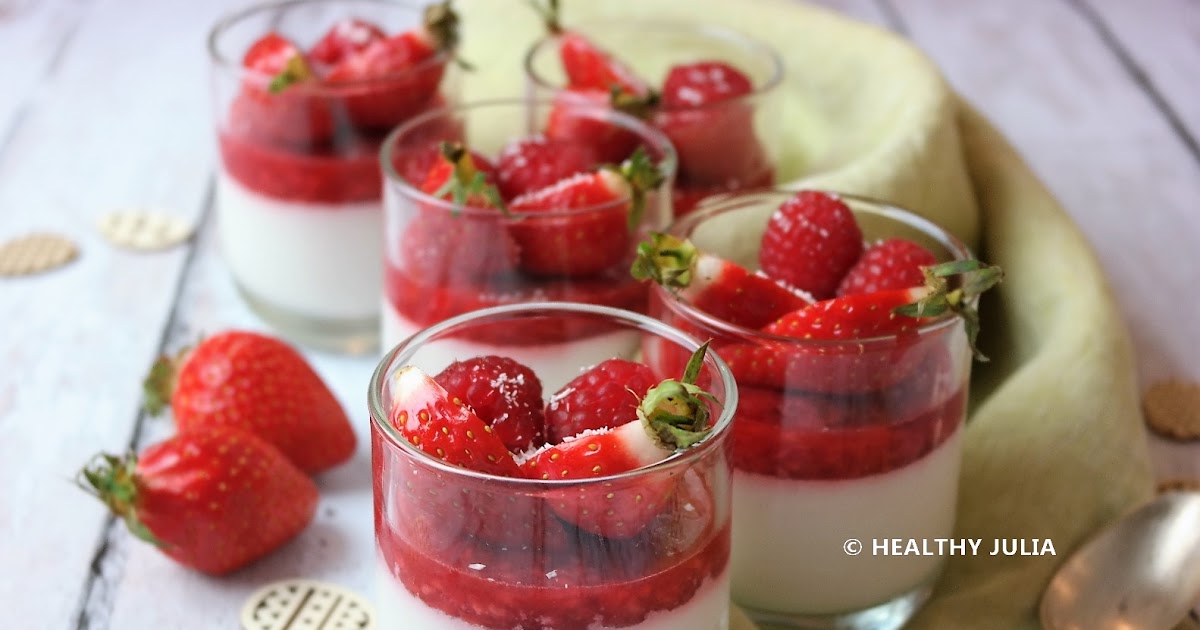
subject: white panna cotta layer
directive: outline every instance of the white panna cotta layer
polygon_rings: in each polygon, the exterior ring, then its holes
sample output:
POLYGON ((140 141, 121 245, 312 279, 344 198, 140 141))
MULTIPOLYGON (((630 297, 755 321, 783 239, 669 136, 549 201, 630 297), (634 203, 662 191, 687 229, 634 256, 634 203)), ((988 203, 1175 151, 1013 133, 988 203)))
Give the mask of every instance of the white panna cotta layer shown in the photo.
POLYGON ((780 613, 820 615, 857 611, 883 604, 934 579, 944 558, 939 556, 874 555, 873 540, 947 538, 952 537, 963 434, 962 427, 926 456, 905 466, 880 475, 844 480, 789 480, 735 471, 733 486, 733 525, 732 548, 733 597, 740 605, 780 613), (846 545, 851 538, 861 542, 859 555, 847 554, 846 545))
MULTIPOLYGON (((558 391, 588 367, 612 358, 634 359, 639 352, 640 334, 637 330, 623 330, 564 343, 541 345, 498 346, 450 338, 437 340, 424 345, 411 362, 427 374, 436 375, 453 362, 486 355, 499 355, 509 357, 532 369, 542 382, 543 392, 548 396, 558 391)), ((389 302, 384 300, 381 321, 382 348, 388 350, 423 328, 401 316, 389 302)))
POLYGON ((370 319, 377 316, 382 289, 382 204, 378 202, 331 204, 289 202, 269 198, 248 189, 224 172, 218 178, 216 193, 219 232, 223 255, 239 285, 254 297, 268 305, 299 316, 321 319, 370 319))
MULTIPOLYGON (((551 630, 728 630, 729 588, 729 571, 725 571, 718 579, 706 581, 688 602, 676 609, 651 613, 643 622, 630 626, 614 627, 593 623, 584 628, 555 628, 551 630)), ((379 623, 375 628, 382 630, 488 630, 487 628, 452 617, 444 612, 430 607, 407 590, 382 563, 377 562, 376 593, 375 600, 379 623)))

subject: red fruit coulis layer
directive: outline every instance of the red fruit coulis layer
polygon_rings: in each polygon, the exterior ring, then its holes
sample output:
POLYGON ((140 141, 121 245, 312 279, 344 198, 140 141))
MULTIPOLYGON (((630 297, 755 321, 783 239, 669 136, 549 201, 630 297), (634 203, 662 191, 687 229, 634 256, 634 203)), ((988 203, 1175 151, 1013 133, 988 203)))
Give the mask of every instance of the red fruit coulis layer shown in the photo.
POLYGON ((345 146, 320 148, 300 151, 260 142, 248 137, 224 133, 219 136, 220 149, 224 167, 229 176, 245 187, 264 196, 283 201, 330 204, 376 201, 380 198, 382 185, 378 157, 381 138, 355 138, 345 146))
MULTIPOLYGON (((532 301, 569 301, 608 306, 641 312, 646 312, 647 286, 631 277, 625 267, 616 267, 602 274, 585 278, 552 279, 527 277, 517 272, 471 283, 453 284, 432 282, 388 263, 385 267, 385 290, 387 298, 397 313, 417 326, 427 326, 447 318, 480 308, 532 301)), ((615 330, 610 326, 603 326, 593 319, 566 319, 549 322, 537 318, 521 322, 508 322, 496 327, 477 327, 470 338, 478 342, 511 345, 534 345, 569 341, 588 333, 596 334, 615 330)))
MULTIPOLYGON (((729 560, 729 523, 714 523, 711 496, 690 496, 693 509, 679 512, 670 526, 652 525, 636 538, 618 540, 592 535, 556 521, 547 524, 563 531, 543 537, 545 544, 536 548, 491 546, 470 537, 454 540, 431 540, 432 544, 414 544, 413 538, 395 532, 383 516, 377 509, 376 539, 380 555, 401 586, 427 605, 452 617, 492 630, 508 630, 512 628, 587 628, 596 625, 617 628, 639 624, 652 614, 671 611, 689 603, 706 582, 724 574, 729 560)), ((707 493, 697 483, 691 489, 707 493)))

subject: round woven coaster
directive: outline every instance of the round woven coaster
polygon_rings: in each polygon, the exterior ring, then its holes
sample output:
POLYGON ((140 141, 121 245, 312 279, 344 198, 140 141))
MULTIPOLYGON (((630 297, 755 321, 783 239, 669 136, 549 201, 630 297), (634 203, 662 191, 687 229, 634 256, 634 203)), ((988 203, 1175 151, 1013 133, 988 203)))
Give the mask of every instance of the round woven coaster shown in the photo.
POLYGON ((10 240, 0 245, 0 276, 20 276, 44 272, 63 266, 78 256, 78 248, 73 242, 61 235, 49 233, 34 233, 10 240))
POLYGON ((241 630, 371 630, 375 629, 374 616, 369 603, 362 596, 334 584, 304 579, 294 579, 272 583, 258 590, 248 599, 241 612, 241 630))
POLYGON ((1170 380, 1154 384, 1146 392, 1143 398, 1143 409, 1146 422, 1150 429, 1163 436, 1180 440, 1189 440, 1200 439, 1200 384, 1170 380))
POLYGON ((113 211, 102 215, 98 223, 98 228, 102 235, 113 244, 124 248, 142 251, 151 251, 160 250, 175 246, 191 238, 193 228, 189 223, 178 217, 169 214, 130 209, 113 211))

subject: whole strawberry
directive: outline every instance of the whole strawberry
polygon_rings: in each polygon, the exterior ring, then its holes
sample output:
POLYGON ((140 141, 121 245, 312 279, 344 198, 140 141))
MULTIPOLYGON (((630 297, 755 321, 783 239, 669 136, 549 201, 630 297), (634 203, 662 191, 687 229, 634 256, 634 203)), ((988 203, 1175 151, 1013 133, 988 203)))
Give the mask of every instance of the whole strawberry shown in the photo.
POLYGON ((181 432, 216 426, 227 426, 246 430, 274 445, 296 466, 307 473, 318 473, 348 460, 355 450, 356 438, 346 414, 330 390, 298 351, 276 338, 248 331, 228 331, 207 338, 174 358, 163 357, 156 362, 144 384, 146 410, 153 415, 170 403, 176 425, 181 432))
POLYGON ((182 564, 216 576, 236 570, 273 551, 301 532, 314 517, 318 496, 316 485, 277 449, 252 434, 230 427, 214 425, 194 428, 144 450, 140 456, 100 455, 80 472, 80 485, 122 518, 135 536, 158 546, 162 552, 182 564))
POLYGON ((569 382, 551 397, 545 408, 547 443, 556 444, 586 431, 616 427, 635 420, 641 395, 656 383, 654 373, 643 363, 614 358, 606 360, 592 367, 569 382))
POLYGON ((922 285, 924 278, 922 268, 935 265, 937 260, 931 252, 920 245, 902 238, 890 238, 878 242, 867 248, 859 259, 842 280, 837 291, 838 296, 905 288, 922 285))
POLYGON ((760 256, 760 268, 769 276, 808 293, 820 300, 834 296, 842 279, 859 258, 863 249, 863 236, 853 214, 847 205, 836 196, 817 191, 801 191, 783 203, 771 216, 762 237, 760 256))
POLYGON ((508 450, 517 453, 544 443, 544 421, 541 382, 531 369, 508 357, 489 355, 454 362, 433 378, 449 395, 462 401, 473 410, 478 417, 489 425, 508 450))

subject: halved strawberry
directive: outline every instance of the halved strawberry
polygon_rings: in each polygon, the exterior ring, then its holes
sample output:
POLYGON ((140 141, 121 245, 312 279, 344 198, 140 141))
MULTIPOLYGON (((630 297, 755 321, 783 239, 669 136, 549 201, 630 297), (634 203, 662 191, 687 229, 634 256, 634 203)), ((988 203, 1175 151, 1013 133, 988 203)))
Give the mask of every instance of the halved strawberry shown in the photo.
MULTIPOLYGON (((655 464, 702 441, 711 431, 709 419, 711 396, 695 385, 708 345, 704 345, 694 354, 681 380, 665 380, 645 393, 636 409, 638 419, 610 429, 591 430, 540 451, 525 463, 531 477, 549 480, 592 479, 609 476, 655 464)), ((678 479, 675 475, 652 475, 632 485, 615 482, 598 486, 594 484, 548 493, 547 500, 560 517, 582 529, 609 538, 627 538, 639 534, 662 510, 678 479)))
POLYGON ((663 107, 668 110, 696 108, 719 102, 737 98, 752 93, 754 88, 751 79, 738 69, 727 63, 719 61, 700 61, 686 64, 675 65, 669 70, 664 82, 661 94, 661 102, 663 107))
POLYGON ((546 442, 554 444, 586 431, 606 429, 620 426, 638 419, 637 410, 642 394, 650 389, 657 381, 653 371, 643 363, 615 358, 606 360, 590 368, 569 382, 551 397, 545 408, 546 442))
MULTIPOLYGON (((406 365, 391 376, 389 420, 412 445, 429 455, 451 465, 502 477, 521 477, 524 473, 493 429, 468 408, 463 400, 452 396, 432 378, 415 367, 406 365)), ((495 544, 520 544, 531 539, 531 528, 542 527, 541 500, 531 495, 519 495, 506 488, 492 491, 484 485, 458 479, 441 472, 401 463, 393 473, 401 483, 393 490, 403 495, 391 498, 414 522, 407 526, 412 533, 421 532, 429 536, 429 528, 456 526, 453 535, 468 535, 495 544)))
POLYGON ((598 273, 628 261, 635 228, 640 224, 647 194, 661 184, 664 176, 640 149, 618 168, 608 167, 595 172, 573 176, 545 188, 522 195, 511 202, 510 211, 524 216, 510 224, 510 233, 520 247, 520 267, 524 272, 541 275, 583 276, 598 273))
POLYGON ((530 368, 508 357, 489 355, 454 362, 433 378, 454 398, 463 401, 480 419, 487 423, 509 451, 521 452, 544 444, 545 428, 541 381, 530 368))
POLYGON ((240 90, 231 103, 227 125, 229 133, 257 141, 299 150, 307 150, 325 144, 333 134, 334 124, 329 101, 318 92, 316 76, 301 50, 292 42, 278 33, 271 32, 258 39, 243 56, 242 65, 247 71, 242 79, 240 90))
POLYGON ((503 208, 503 202, 492 182, 491 167, 483 157, 468 151, 459 144, 442 143, 442 157, 431 168, 420 188, 427 193, 465 207, 459 210, 420 204, 410 209, 412 216, 403 229, 397 250, 404 272, 418 278, 427 285, 469 284, 503 275, 514 270, 518 260, 517 245, 501 220, 500 213, 490 209, 503 208))
POLYGON ((764 332, 812 343, 797 343, 782 341, 736 342, 717 348, 740 384, 836 393, 875 391, 893 385, 907 377, 928 354, 942 345, 941 334, 949 334, 950 328, 935 335, 919 335, 916 329, 936 317, 951 313, 964 319, 968 342, 978 358, 985 359, 975 348, 979 317, 969 303, 970 299, 998 283, 1002 277, 1001 269, 973 260, 942 264, 926 270, 927 284, 921 287, 845 296, 822 301, 786 315, 763 328, 764 332), (951 290, 946 279, 959 276, 961 284, 951 290), (868 346, 863 344, 866 339, 877 339, 868 346))
POLYGON ((325 83, 336 87, 349 118, 357 127, 371 129, 388 129, 409 118, 424 108, 436 96, 447 62, 459 43, 459 18, 447 1, 426 7, 423 25, 409 31, 373 41, 355 53, 345 55, 323 78, 325 83), (448 52, 445 58, 438 60, 437 55, 448 52))
POLYGON ((329 66, 337 64, 347 57, 357 54, 375 42, 385 39, 387 35, 377 24, 358 18, 346 18, 335 23, 309 51, 309 58, 315 62, 329 66))
POLYGON ((574 175, 591 171, 598 163, 594 152, 588 144, 568 140, 552 139, 538 134, 511 141, 501 150, 496 167, 496 180, 501 193, 505 199, 512 199, 526 193, 541 189, 574 175))
POLYGON ((605 111, 618 111, 638 117, 645 117, 653 106, 653 97, 638 97, 618 91, 611 92, 568 88, 559 91, 555 94, 544 132, 546 137, 555 140, 573 142, 591 147, 597 162, 618 164, 629 157, 639 145, 640 139, 636 133, 606 117, 605 111))
POLYGON ((924 277, 922 269, 936 264, 936 258, 931 252, 920 245, 902 238, 889 238, 878 242, 867 248, 859 259, 842 280, 837 291, 838 296, 912 287, 922 284, 924 277))
POLYGON ((732 262, 700 251, 688 240, 661 233, 651 233, 650 238, 639 245, 637 258, 631 270, 632 276, 641 280, 650 279, 675 293, 679 298, 708 314, 735 325, 757 329, 788 313, 806 307, 812 299, 761 274, 754 273, 732 262))
POLYGON ((818 191, 800 191, 780 205, 770 218, 763 234, 760 255, 760 266, 766 274, 821 299, 832 297, 842 279, 859 258, 863 248, 863 235, 850 208, 838 196, 818 191))

